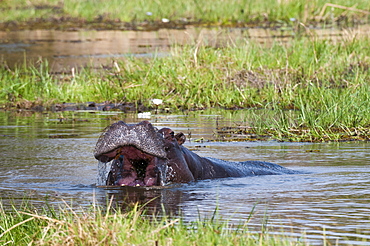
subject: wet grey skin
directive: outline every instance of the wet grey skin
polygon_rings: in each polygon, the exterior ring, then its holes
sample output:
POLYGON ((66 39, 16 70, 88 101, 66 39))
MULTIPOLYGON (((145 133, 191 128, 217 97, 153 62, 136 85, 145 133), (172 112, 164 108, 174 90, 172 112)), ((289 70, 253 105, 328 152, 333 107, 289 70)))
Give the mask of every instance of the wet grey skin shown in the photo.
POLYGON ((292 174, 300 173, 275 164, 259 161, 232 162, 211 158, 201 157, 182 146, 186 139, 185 135, 182 133, 175 134, 170 128, 163 128, 159 130, 152 126, 148 121, 144 121, 137 124, 126 124, 122 120, 106 128, 97 142, 94 155, 97 160, 104 163, 111 162, 111 168, 107 178, 106 185, 125 186, 152 186, 165 185, 171 183, 185 183, 198 180, 207 179, 261 175, 292 174))
POLYGON ((100 137, 96 145, 94 153, 95 158, 104 163, 112 161, 111 170, 108 175, 106 184, 111 185, 144 186, 163 185, 163 179, 165 165, 167 154, 164 149, 164 140, 160 133, 147 120, 134 125, 126 124, 122 120, 106 128, 100 137))
POLYGON ((106 128, 103 133, 98 140, 95 148, 94 155, 97 160, 104 162, 108 162, 112 160, 116 155, 117 149, 124 146, 133 146, 150 155, 156 156, 162 158, 166 158, 166 153, 164 150, 163 136, 158 133, 158 130, 153 127, 148 121, 144 121, 134 125, 127 124, 122 121, 119 121, 106 128))

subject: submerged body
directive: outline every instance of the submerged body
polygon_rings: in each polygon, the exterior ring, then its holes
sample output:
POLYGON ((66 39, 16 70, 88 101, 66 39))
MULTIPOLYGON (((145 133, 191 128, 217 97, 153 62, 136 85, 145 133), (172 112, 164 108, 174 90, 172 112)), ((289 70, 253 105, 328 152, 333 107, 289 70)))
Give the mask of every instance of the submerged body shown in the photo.
POLYGON ((293 174, 299 172, 288 169, 276 164, 258 161, 232 162, 211 158, 201 157, 182 146, 186 139, 185 135, 182 133, 175 134, 170 128, 155 129, 148 121, 130 125, 120 121, 109 126, 99 139, 96 145, 94 153, 95 158, 102 162, 112 162, 111 168, 105 185, 149 186, 160 185, 165 185, 169 183, 185 183, 198 180, 207 179, 231 177, 239 177, 255 175, 293 174))

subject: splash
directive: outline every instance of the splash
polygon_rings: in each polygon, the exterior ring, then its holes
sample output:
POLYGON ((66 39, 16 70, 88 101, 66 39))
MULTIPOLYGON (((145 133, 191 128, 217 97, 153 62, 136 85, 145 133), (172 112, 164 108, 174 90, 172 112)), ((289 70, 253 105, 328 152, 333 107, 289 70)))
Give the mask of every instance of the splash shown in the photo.
POLYGON ((100 161, 98 163, 98 173, 97 182, 97 186, 105 186, 108 178, 108 175, 111 169, 112 163, 113 161, 105 163, 100 161))

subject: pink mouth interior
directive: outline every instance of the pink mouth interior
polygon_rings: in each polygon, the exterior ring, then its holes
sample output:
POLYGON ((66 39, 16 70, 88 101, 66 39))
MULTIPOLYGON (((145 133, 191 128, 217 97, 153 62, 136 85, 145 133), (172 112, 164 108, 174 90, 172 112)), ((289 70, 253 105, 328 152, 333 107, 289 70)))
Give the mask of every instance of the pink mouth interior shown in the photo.
POLYGON ((124 186, 150 186, 159 185, 159 175, 157 166, 158 158, 154 156, 147 154, 132 146, 126 146, 120 148, 115 151, 116 155, 119 155, 122 162, 120 170, 115 170, 115 172, 120 174, 118 179, 115 181, 115 185, 124 186))

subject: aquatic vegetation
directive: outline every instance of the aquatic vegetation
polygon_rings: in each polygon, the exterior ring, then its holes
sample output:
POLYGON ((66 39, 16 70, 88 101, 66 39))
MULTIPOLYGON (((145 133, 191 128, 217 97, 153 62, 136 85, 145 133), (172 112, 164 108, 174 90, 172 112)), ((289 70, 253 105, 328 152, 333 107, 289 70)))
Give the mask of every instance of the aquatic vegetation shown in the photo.
POLYGON ((20 209, 14 208, 10 211, 5 211, 0 206, 0 244, 5 245, 128 245, 233 245, 306 245, 301 238, 294 239, 281 235, 270 235, 266 229, 260 233, 253 233, 248 231, 247 224, 233 225, 227 222, 222 222, 215 217, 208 219, 202 219, 192 222, 186 222, 179 218, 173 218, 166 216, 151 217, 143 216, 145 207, 135 205, 126 212, 112 209, 109 205, 105 208, 94 206, 89 210, 76 210, 67 205, 63 208, 47 207, 40 211, 28 204, 20 209))

